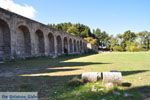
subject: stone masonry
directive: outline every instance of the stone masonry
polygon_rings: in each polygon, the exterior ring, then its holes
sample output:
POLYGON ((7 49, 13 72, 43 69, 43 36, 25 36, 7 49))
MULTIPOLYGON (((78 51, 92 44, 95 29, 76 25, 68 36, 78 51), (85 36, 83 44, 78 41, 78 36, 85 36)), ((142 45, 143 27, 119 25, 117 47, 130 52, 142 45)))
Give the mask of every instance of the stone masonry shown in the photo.
POLYGON ((0 59, 9 58, 20 57, 18 58, 27 57, 46 56, 52 56, 50 57, 66 54, 81 54, 87 52, 87 42, 81 38, 55 29, 43 24, 38 22, 24 17, 19 15, 3 9, 4 8, 0 8, 0 59))

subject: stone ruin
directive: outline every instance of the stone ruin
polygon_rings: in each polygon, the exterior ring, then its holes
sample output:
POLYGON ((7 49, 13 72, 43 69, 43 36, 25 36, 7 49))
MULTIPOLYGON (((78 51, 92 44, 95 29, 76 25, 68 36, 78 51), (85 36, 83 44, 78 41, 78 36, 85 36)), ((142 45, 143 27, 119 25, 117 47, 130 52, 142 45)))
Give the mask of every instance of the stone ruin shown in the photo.
POLYGON ((81 38, 55 29, 41 23, 27 18, 17 14, 13 13, 2 8, 0 8, 0 59, 9 58, 16 58, 14 57, 21 58, 29 57, 44 56, 49 56, 54 57, 65 54, 82 54, 87 52, 87 42, 81 38))

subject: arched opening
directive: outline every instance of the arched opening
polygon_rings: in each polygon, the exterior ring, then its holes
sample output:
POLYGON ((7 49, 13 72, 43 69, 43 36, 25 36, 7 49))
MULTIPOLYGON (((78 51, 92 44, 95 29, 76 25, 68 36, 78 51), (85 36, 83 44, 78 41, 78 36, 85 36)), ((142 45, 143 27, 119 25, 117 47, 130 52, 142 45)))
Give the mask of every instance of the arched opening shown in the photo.
POLYGON ((68 54, 68 44, 67 37, 65 37, 64 40, 64 53, 67 54, 68 54))
POLYGON ((11 53, 11 41, 10 30, 8 24, 4 21, 0 19, 0 59, 4 57, 10 57, 11 53))
POLYGON ((80 41, 80 52, 82 52, 82 41, 80 41))
POLYGON ((48 34, 49 42, 49 50, 50 54, 54 54, 55 52, 54 41, 54 37, 52 33, 50 33, 48 34))
POLYGON ((79 52, 79 41, 77 41, 77 52, 79 52))
POLYGON ((86 46, 87 48, 86 43, 83 43, 84 47, 83 45, 84 49, 84 52, 86 52, 86 46))
POLYGON ((74 52, 77 52, 77 49, 76 46, 77 48, 76 44, 76 40, 74 40, 74 52))
POLYGON ((19 31, 19 34, 17 34, 18 40, 17 41, 19 48, 18 53, 17 54, 21 56, 28 57, 31 55, 31 42, 29 29, 25 26, 23 25, 22 25, 18 27, 19 31))
POLYGON ((44 55, 45 51, 44 39, 44 35, 42 31, 41 30, 37 30, 35 34, 36 34, 36 37, 37 49, 39 55, 44 55))
POLYGON ((70 53, 74 52, 73 51, 73 46, 72 43, 73 45, 72 41, 71 37, 69 41, 70 53))
POLYGON ((57 38, 57 52, 58 54, 62 54, 62 40, 60 36, 57 36, 56 40, 57 38))

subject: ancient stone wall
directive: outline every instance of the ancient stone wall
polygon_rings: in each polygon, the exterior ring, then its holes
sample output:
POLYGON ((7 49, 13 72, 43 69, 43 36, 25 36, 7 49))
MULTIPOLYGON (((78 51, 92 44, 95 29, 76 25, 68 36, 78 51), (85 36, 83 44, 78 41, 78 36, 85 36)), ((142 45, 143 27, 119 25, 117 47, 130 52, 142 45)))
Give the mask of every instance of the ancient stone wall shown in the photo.
POLYGON ((41 23, 24 17, 19 15, 0 8, 0 59, 7 57, 25 57, 44 56, 56 56, 64 54, 76 54, 85 53, 87 50, 87 45, 86 41, 79 37, 74 36, 70 34, 57 30, 41 23))
POLYGON ((92 53, 98 53, 98 47, 99 46, 95 45, 89 43, 87 44, 88 52, 92 52, 90 53, 94 52, 92 53))

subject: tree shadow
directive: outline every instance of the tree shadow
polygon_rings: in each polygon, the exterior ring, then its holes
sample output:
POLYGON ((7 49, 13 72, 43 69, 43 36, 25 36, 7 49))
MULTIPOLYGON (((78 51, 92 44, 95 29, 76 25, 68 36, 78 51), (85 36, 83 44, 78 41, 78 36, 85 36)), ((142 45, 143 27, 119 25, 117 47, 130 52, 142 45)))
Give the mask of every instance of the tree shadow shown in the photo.
MULTIPOLYGON (((66 74, 67 70, 69 72, 79 70, 81 70, 82 67, 90 65, 94 65, 99 64, 97 65, 105 64, 109 64, 111 63, 106 63, 90 62, 60 62, 55 64, 49 65, 44 66, 46 67, 42 67, 38 68, 40 67, 36 68, 35 67, 25 68, 27 67, 23 68, 14 68, 12 67, 11 69, 11 67, 7 69, 8 68, 2 68, 0 72, 1 72, 0 75, 1 76, 7 76, 5 77, 12 75, 10 76, 16 75, 14 76, 19 75, 29 74, 28 75, 34 74, 38 74, 43 75, 41 74, 45 75, 43 74, 47 75, 51 73, 58 72, 65 72, 66 74)), ((33 62, 32 64, 34 65, 33 62)))
MULTIPOLYGON (((95 54, 74 54, 72 55, 63 55, 59 56, 56 58, 52 58, 44 56, 42 57, 36 57, 26 58, 25 60, 32 60, 37 59, 46 58, 47 60, 47 58, 52 60, 55 61, 60 61, 58 62, 63 61, 74 59, 88 56, 93 55, 95 54)), ((19 60, 20 60, 20 59, 19 58, 19 60)), ((23 59, 23 60, 24 60, 24 59, 23 59)))
POLYGON ((125 82, 121 84, 121 86, 126 87, 131 87, 132 83, 126 82, 125 82))
POLYGON ((34 57, 21 60, 23 59, 20 59, 12 61, 10 61, 0 64, 0 70, 1 70, 9 68, 17 68, 15 67, 20 68, 28 68, 28 69, 32 68, 30 69, 35 68, 46 68, 51 66, 52 67, 56 65, 57 67, 58 65, 58 64, 64 61, 74 59, 84 57, 92 55, 90 54, 86 54, 82 55, 64 55, 54 59, 53 58, 45 57, 34 57))
POLYGON ((125 76, 133 74, 136 74, 146 72, 150 71, 150 70, 135 70, 133 71, 121 71, 122 75, 125 76))
POLYGON ((70 67, 83 66, 91 65, 104 64, 112 64, 110 63, 95 62, 59 62, 59 63, 53 66, 54 65, 50 65, 50 67, 70 67))

